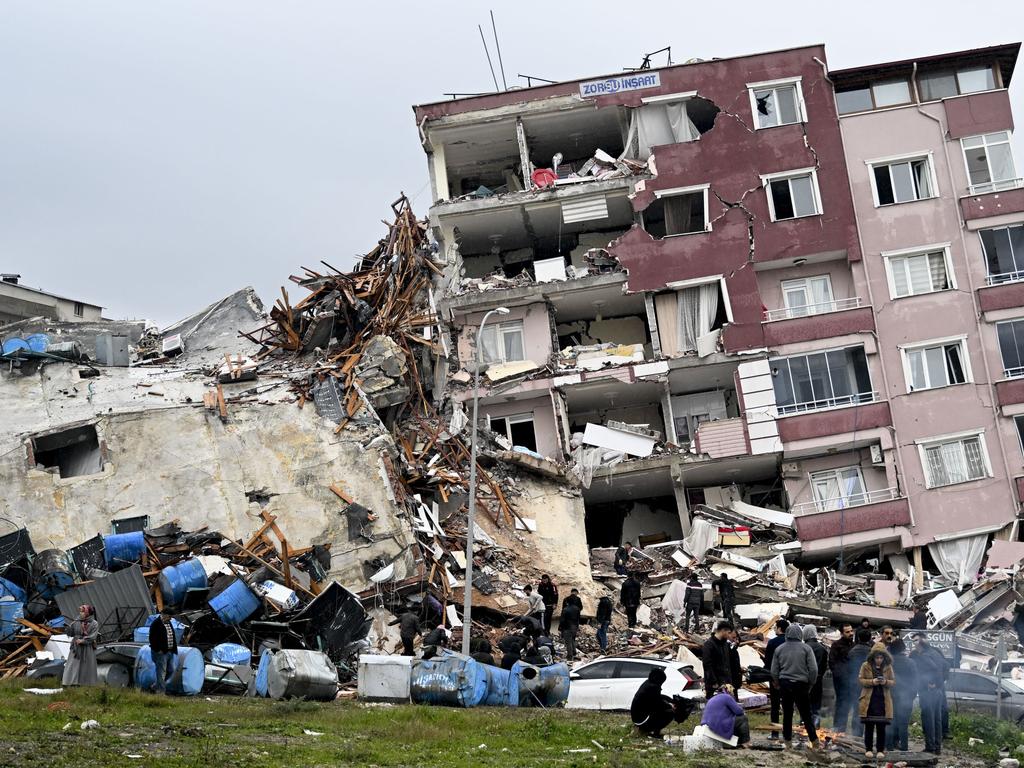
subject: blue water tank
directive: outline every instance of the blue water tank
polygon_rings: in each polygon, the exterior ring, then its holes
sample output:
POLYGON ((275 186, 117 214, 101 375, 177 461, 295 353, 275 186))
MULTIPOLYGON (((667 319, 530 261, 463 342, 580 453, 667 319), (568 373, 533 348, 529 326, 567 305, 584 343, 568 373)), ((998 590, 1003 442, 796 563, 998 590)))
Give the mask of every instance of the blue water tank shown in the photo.
POLYGON ((520 699, 519 686, 519 678, 513 674, 511 670, 507 670, 487 664, 480 664, 481 671, 486 680, 486 695, 481 704, 485 706, 509 706, 518 707, 520 699))
POLYGON ((263 697, 269 697, 268 679, 270 666, 273 658, 272 650, 264 649, 260 657, 255 678, 254 686, 256 695, 263 697))
POLYGON ((261 605, 261 601, 242 579, 237 579, 224 590, 209 600, 209 606, 223 623, 230 625, 237 625, 251 616, 261 605))
POLYGON ((460 654, 447 652, 443 655, 428 660, 418 659, 413 662, 411 676, 411 698, 413 702, 458 707, 475 707, 482 703, 487 694, 488 675, 482 670, 483 666, 471 658, 460 654))
MULTIPOLYGON (((188 647, 180 647, 174 663, 174 671, 167 682, 167 692, 181 695, 194 696, 201 692, 205 676, 205 662, 199 649, 188 647)), ((135 663, 134 676, 136 687, 145 690, 153 690, 156 683, 156 669, 152 659, 151 649, 146 645, 138 650, 135 663)))
POLYGON ((211 654, 211 662, 215 664, 227 665, 231 666, 238 665, 250 665, 252 655, 249 649, 245 646, 233 643, 222 643, 213 647, 211 654))
POLYGON ((204 589, 208 586, 207 575, 199 559, 190 559, 162 570, 158 578, 159 587, 165 604, 172 605, 181 605, 189 589, 204 589))
POLYGON ((20 338, 9 338, 0 345, 0 350, 4 354, 10 354, 19 350, 30 350, 28 343, 24 340, 20 338))
POLYGON ((8 600, 0 600, 0 641, 13 637, 23 626, 16 620, 23 617, 24 606, 22 602, 6 599, 8 600))
POLYGON ((57 594, 66 590, 74 584, 73 567, 71 559, 64 550, 50 549, 39 553, 32 559, 32 573, 34 585, 39 597, 44 600, 54 599, 57 594))
POLYGON ((0 576, 0 599, 7 596, 12 597, 17 601, 24 603, 27 599, 26 591, 16 584, 0 576))
POLYGON ((140 561, 142 556, 146 549, 145 535, 143 531, 135 531, 128 533, 107 535, 102 537, 105 550, 105 562, 108 569, 116 570, 140 561))
POLYGON ((31 351, 41 353, 46 352, 49 345, 49 337, 45 334, 33 334, 28 336, 24 339, 31 351))
POLYGON ((512 673, 518 682, 519 706, 532 706, 553 707, 562 704, 568 699, 570 683, 568 664, 563 663, 553 664, 542 667, 538 667, 519 661, 512 666, 512 673))

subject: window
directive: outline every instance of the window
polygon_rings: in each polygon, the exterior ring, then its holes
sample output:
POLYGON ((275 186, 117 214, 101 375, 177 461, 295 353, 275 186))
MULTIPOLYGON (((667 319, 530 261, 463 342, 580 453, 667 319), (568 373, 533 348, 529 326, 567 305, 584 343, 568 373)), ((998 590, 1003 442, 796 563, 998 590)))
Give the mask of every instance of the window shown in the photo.
POLYGON ((980 479, 989 475, 988 462, 981 433, 967 436, 940 439, 935 441, 919 443, 928 488, 940 487, 980 479))
POLYGON ((103 472, 103 462, 96 428, 91 425, 86 425, 32 438, 30 443, 35 467, 48 470, 57 469, 61 479, 103 472))
POLYGON ((1009 133, 1004 131, 961 139, 970 186, 970 192, 976 194, 1015 188, 1019 185, 1010 146, 1009 133))
POLYGON ((949 265, 947 248, 943 246, 941 250, 907 254, 891 255, 884 254, 890 282, 890 293, 893 298, 899 298, 949 289, 955 287, 952 281, 952 272, 949 265))
POLYGON ((798 317, 836 311, 836 306, 833 297, 829 274, 785 281, 781 282, 785 306, 789 310, 787 317, 798 317))
POLYGON ((74 315, 81 318, 84 314, 84 307, 83 303, 79 302, 75 302, 74 307, 74 315))
POLYGON ((657 199, 643 211, 643 221, 646 231, 657 239, 677 235, 704 232, 710 229, 707 204, 708 186, 703 187, 660 191, 655 192, 657 199))
POLYGON ((633 661, 622 661, 619 666, 616 677, 621 678, 647 678, 652 671, 657 668, 667 671, 666 667, 662 665, 655 665, 648 663, 633 661))
POLYGON ((838 114, 844 114, 910 103, 911 99, 909 83, 906 79, 896 79, 873 83, 869 86, 836 93, 838 114))
POLYGON ((642 106, 633 111, 627 149, 632 155, 646 161, 654 147, 694 141, 713 127, 719 108, 709 101, 698 96, 694 93, 670 94, 642 99, 642 106))
POLYGON ((863 346, 825 351, 773 360, 771 364, 776 403, 780 415, 874 401, 874 396, 863 346))
POLYGON ((1012 378, 1024 376, 1024 319, 996 323, 997 334, 999 342, 1005 377, 1012 378))
POLYGON ((513 446, 519 446, 535 452, 537 451, 537 444, 532 413, 501 417, 488 417, 489 428, 493 431, 509 440, 513 446))
POLYGON ((959 70, 919 74, 918 79, 919 93, 922 101, 930 101, 942 99, 959 95, 995 89, 995 81, 993 68, 989 66, 965 68, 959 70))
POLYGON ((799 79, 747 85, 748 86, 755 123, 758 129, 797 123, 806 121, 805 111, 799 79))
POLYGON ((980 235, 986 262, 989 285, 1024 279, 1024 223, 1011 226, 981 230, 980 235))
POLYGON ((483 348, 483 363, 488 364, 519 361, 525 360, 524 346, 523 325, 522 320, 520 320, 485 326, 481 340, 483 348))
POLYGON ((929 158, 926 156, 883 163, 870 163, 876 207, 931 198, 936 196, 929 158))
POLYGON ((971 380, 968 357, 963 338, 954 341, 901 348, 904 359, 905 375, 909 391, 937 388, 964 383, 971 380))
POLYGON ((1018 436, 1019 441, 1022 451, 1024 451, 1024 416, 1019 415, 1014 417, 1014 421, 1018 436))
POLYGON ((612 661, 603 661, 588 665, 575 672, 577 679, 583 680, 602 679, 608 679, 612 678, 616 665, 620 662, 612 661))
POLYGON ((768 189, 768 201, 772 221, 776 221, 821 214, 820 196, 815 169, 804 169, 799 171, 762 176, 762 181, 768 189))
POLYGON ((955 670, 950 670, 946 686, 947 690, 963 693, 991 696, 995 697, 997 688, 995 680, 965 671, 955 670))
POLYGON ((810 477, 816 504, 820 512, 829 511, 867 504, 868 498, 864 481, 860 467, 856 466, 812 473, 810 477))

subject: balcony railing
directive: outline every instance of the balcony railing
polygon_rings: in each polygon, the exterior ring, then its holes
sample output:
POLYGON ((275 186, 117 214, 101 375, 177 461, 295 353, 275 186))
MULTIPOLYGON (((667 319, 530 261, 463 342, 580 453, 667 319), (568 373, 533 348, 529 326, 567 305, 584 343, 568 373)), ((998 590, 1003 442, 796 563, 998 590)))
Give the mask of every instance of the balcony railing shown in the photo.
POLYGON ((1009 379, 1019 378, 1024 377, 1024 367, 1017 367, 1013 368, 1004 368, 1004 378, 1009 379))
POLYGON ((968 186, 968 192, 972 195, 977 195, 1010 190, 1020 188, 1024 185, 1024 178, 1015 178, 1003 180, 994 181, 968 186))
POLYGON ((858 308, 863 304, 860 297, 841 298, 826 302, 763 311, 763 322, 769 322, 811 316, 858 308))
POLYGON ((782 406, 778 406, 778 412, 780 416, 824 410, 835 408, 876 402, 879 398, 877 392, 862 392, 844 396, 782 406))
POLYGON ((986 285, 990 286, 1019 281, 1024 280, 1024 271, 1014 271, 1005 273, 989 274, 986 277, 986 285))
POLYGON ((898 488, 886 488, 862 493, 809 502, 793 505, 790 510, 791 515, 800 516, 860 507, 881 502, 890 501, 900 498, 900 494, 898 488))

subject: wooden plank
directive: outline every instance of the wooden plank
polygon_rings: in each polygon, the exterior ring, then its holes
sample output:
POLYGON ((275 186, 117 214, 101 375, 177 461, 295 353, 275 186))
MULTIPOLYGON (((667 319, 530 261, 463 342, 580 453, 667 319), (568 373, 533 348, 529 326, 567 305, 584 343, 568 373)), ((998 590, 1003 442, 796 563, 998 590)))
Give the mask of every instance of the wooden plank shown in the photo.
POLYGON ((344 491, 336 484, 329 485, 329 490, 333 492, 337 496, 348 504, 354 503, 354 499, 344 491))
POLYGON ((217 398, 217 402, 219 410, 219 415, 222 422, 226 422, 228 417, 227 409, 222 386, 218 381, 216 386, 217 398))

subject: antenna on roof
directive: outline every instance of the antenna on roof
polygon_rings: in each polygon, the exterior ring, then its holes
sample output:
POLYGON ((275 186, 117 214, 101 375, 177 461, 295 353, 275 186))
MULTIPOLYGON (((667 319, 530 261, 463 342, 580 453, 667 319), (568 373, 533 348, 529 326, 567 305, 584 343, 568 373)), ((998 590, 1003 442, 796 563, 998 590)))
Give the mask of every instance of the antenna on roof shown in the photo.
POLYGON ((628 67, 624 69, 628 71, 647 70, 652 68, 651 60, 653 56, 663 52, 667 52, 667 61, 666 66, 672 66, 671 50, 671 46, 668 46, 661 49, 645 54, 640 66, 636 68, 628 67))
POLYGON ((487 43, 482 30, 482 26, 478 24, 478 28, 487 59, 494 83, 495 91, 500 91, 496 78, 487 43))
POLYGON ((497 34, 493 10, 490 11, 492 26, 500 70, 502 77, 503 90, 507 91, 508 89, 503 66, 502 55, 500 49, 500 45, 497 34))

